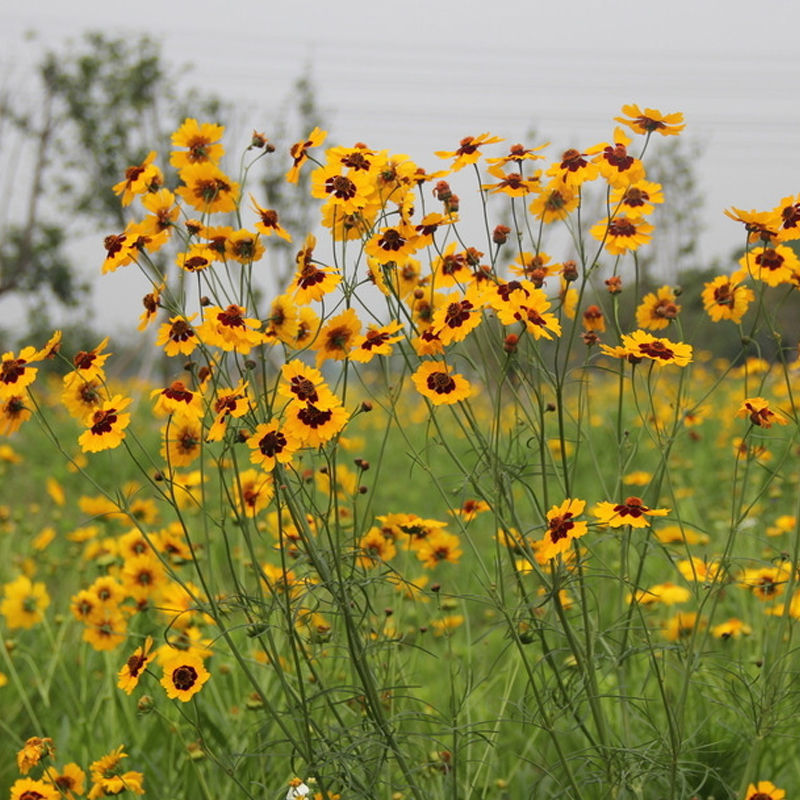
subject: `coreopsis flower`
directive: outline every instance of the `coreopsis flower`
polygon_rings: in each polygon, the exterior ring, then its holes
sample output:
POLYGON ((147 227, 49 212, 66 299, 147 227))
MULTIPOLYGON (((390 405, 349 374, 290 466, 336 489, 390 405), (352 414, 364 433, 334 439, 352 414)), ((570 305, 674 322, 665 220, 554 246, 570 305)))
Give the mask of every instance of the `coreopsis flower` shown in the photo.
POLYGON ((627 104, 622 107, 622 112, 627 117, 614 117, 615 121, 620 122, 639 134, 648 134, 656 132, 663 136, 672 135, 678 135, 686 127, 683 123, 683 114, 679 112, 663 115, 658 110, 646 108, 642 112, 637 104, 627 104))
POLYGON ((316 366, 318 367, 325 361, 330 359, 342 360, 348 357, 353 345, 361 330, 361 322, 352 306, 340 314, 330 319, 322 328, 312 346, 316 353, 316 366))
POLYGON ((210 673, 205 669, 203 658, 198 654, 188 651, 175 650, 162 662, 163 674, 160 683, 164 687, 169 698, 188 702, 193 696, 199 692, 210 677, 210 673))
POLYGON ((738 410, 736 416, 743 418, 748 418, 751 424, 765 429, 770 428, 774 424, 787 425, 789 421, 781 411, 775 412, 769 407, 769 403, 764 397, 752 397, 746 399, 738 410))
POLYGON ((418 392, 428 399, 435 405, 450 405, 466 399, 472 394, 472 388, 468 381, 460 374, 451 374, 451 368, 443 362, 435 361, 424 361, 411 376, 413 382, 418 392))
POLYGON ((752 628, 748 624, 737 618, 732 618, 711 628, 711 634, 716 638, 725 640, 738 638, 742 636, 746 636, 752 634, 752 628))
POLYGON ((640 246, 649 242, 654 226, 637 217, 628 217, 624 215, 619 215, 609 220, 607 217, 590 228, 591 235, 596 239, 603 242, 604 247, 611 255, 623 255, 629 251, 637 250, 640 246))
POLYGON ((534 148, 526 148, 521 144, 515 144, 510 147, 507 155, 496 158, 486 158, 486 163, 492 166, 503 166, 509 164, 514 164, 521 169, 522 165, 526 161, 544 160, 544 156, 537 153, 550 145, 549 141, 534 148))
POLYGON ((523 252, 518 254, 508 266, 509 271, 516 276, 530 280, 537 288, 541 288, 545 278, 555 273, 556 265, 550 265, 550 256, 542 250, 537 253, 523 252))
POLYGON ((584 183, 596 179, 599 173, 599 166, 586 158, 587 153, 583 153, 574 148, 569 148, 563 153, 560 161, 552 164, 545 173, 554 179, 549 186, 554 190, 560 183, 574 190, 584 183))
POLYGON ((207 442, 219 441, 223 436, 229 418, 241 418, 252 408, 252 402, 247 392, 248 382, 240 381, 235 388, 219 388, 211 407, 215 417, 206 437, 207 442))
POLYGON ((459 300, 456 295, 451 295, 448 303, 441 306, 435 311, 431 323, 431 330, 445 346, 462 340, 483 321, 482 311, 485 305, 482 290, 473 284, 468 287, 466 292, 459 300))
POLYGON ((138 605, 143 605, 160 592, 167 582, 167 576, 163 565, 156 554, 151 550, 126 558, 119 575, 127 596, 132 597, 138 605))
POLYGON ((75 371, 85 379, 97 378, 104 379, 105 377, 103 369, 106 360, 110 357, 111 353, 103 353, 104 348, 108 343, 110 337, 105 337, 96 347, 89 351, 81 351, 76 354, 73 359, 73 364, 75 371))
POLYGON ((309 135, 306 140, 295 143, 290 147, 290 154, 293 160, 292 166, 285 176, 288 183, 297 183, 301 167, 308 159, 308 150, 313 147, 317 147, 321 145, 327 136, 327 132, 315 127, 309 135))
POLYGON ((198 232, 198 236, 206 242, 205 246, 200 243, 196 243, 196 251, 210 263, 212 262, 225 263, 229 254, 230 244, 229 240, 235 230, 231 226, 225 225, 223 226, 201 226, 198 232))
POLYGON ((224 147, 219 142, 223 135, 225 128, 218 124, 204 123, 200 124, 196 119, 187 118, 179 128, 170 136, 173 147, 188 148, 184 150, 176 150, 171 152, 170 165, 181 171, 190 165, 206 163, 218 164, 224 154, 224 147))
POLYGON ((496 291, 502 302, 490 298, 489 302, 495 310, 499 321, 506 326, 521 322, 527 331, 537 340, 541 338, 552 339, 553 335, 561 336, 561 326, 556 316, 548 311, 550 303, 544 291, 535 287, 530 281, 512 281, 496 291))
POLYGON ((52 739, 48 737, 41 737, 35 736, 27 739, 24 745, 16 754, 16 759, 19 772, 23 775, 27 775, 31 768, 39 764, 42 759, 55 757, 55 751, 52 739))
POLYGON ((245 516, 254 517, 268 506, 273 496, 273 485, 271 475, 260 470, 247 469, 233 476, 231 491, 235 501, 236 510, 245 516))
POLYGON ((423 538, 414 549, 418 558, 424 567, 431 569, 435 568, 439 563, 446 562, 457 564, 463 552, 460 545, 459 537, 455 535, 442 530, 438 530, 423 538))
POLYGON ((133 262, 138 252, 134 246, 134 237, 125 232, 118 234, 111 234, 105 237, 103 244, 105 251, 105 256, 101 268, 102 275, 115 271, 120 267, 125 266, 133 262))
POLYGON ((594 155, 593 161, 598 164, 600 172, 612 188, 624 188, 644 179, 645 171, 642 162, 628 153, 627 148, 632 141, 619 127, 615 129, 613 142, 599 144, 587 150, 587 154, 594 155))
POLYGON ((29 365, 39 360, 37 350, 31 346, 27 346, 20 350, 18 357, 12 352, 4 353, 0 362, 0 400, 5 400, 14 395, 21 396, 23 390, 32 384, 36 377, 38 369, 29 365))
POLYGON ((122 413, 132 401, 120 395, 116 395, 110 399, 104 400, 88 421, 89 428, 79 436, 78 441, 83 452, 97 452, 118 447, 126 436, 125 430, 130 422, 130 413, 122 413))
POLYGON ((265 248, 258 234, 245 229, 242 229, 232 232, 228 239, 227 253, 230 258, 235 261, 242 264, 248 264, 259 260, 264 256, 265 248))
POLYGON ((44 582, 33 582, 25 575, 20 575, 14 580, 3 585, 3 598, 0 602, 0 612, 5 618, 8 629, 29 629, 44 619, 44 612, 51 602, 44 582))
POLYGON ((86 379, 79 372, 73 371, 65 375, 62 380, 63 388, 61 394, 61 399, 71 416, 79 421, 84 422, 92 418, 96 410, 100 409, 104 401, 111 398, 103 382, 95 377, 86 379))
POLYGON ((7 436, 17 431, 22 424, 24 422, 32 416, 32 412, 25 404, 26 398, 22 395, 11 395, 4 399, 0 399, 0 435, 7 436))
POLYGON ((669 513, 669 509, 658 509, 646 507, 641 499, 635 496, 631 496, 626 499, 624 503, 616 504, 606 501, 596 504, 592 512, 600 524, 607 525, 613 528, 629 525, 634 528, 642 528, 647 527, 651 524, 650 517, 659 516, 665 516, 669 513))
POLYGON ((777 788, 771 781, 758 781, 757 784, 749 784, 746 791, 745 800, 783 800, 786 796, 785 790, 777 788))
POLYGON ((110 651, 122 644, 125 640, 127 629, 127 619, 118 606, 105 606, 101 605, 93 609, 83 620, 85 625, 82 636, 82 640, 90 644, 95 651, 110 651))
POLYGON ((706 623, 704 619, 698 616, 697 612, 679 612, 664 623, 663 630, 663 635, 668 641, 675 642, 688 638, 698 629, 706 627, 706 623))
POLYGON ((89 800, 96 800, 103 797, 116 795, 125 791, 129 791, 139 795, 144 794, 143 783, 144 778, 142 773, 137 771, 123 771, 120 765, 121 760, 128 757, 123 751, 124 746, 121 745, 114 750, 90 764, 90 775, 92 786, 88 795, 89 800))
POLYGON ((198 338, 191 323, 198 314, 194 314, 188 317, 178 315, 170 318, 168 322, 162 324, 159 328, 155 342, 157 346, 163 347, 166 355, 170 357, 180 355, 189 356, 199 344, 198 338))
POLYGON ((363 173, 350 170, 347 174, 343 174, 339 165, 334 163, 318 168, 311 173, 311 196, 329 201, 335 205, 338 213, 347 214, 355 214, 368 203, 373 190, 369 177, 363 173))
POLYGON ((300 440, 304 446, 320 447, 333 439, 345 427, 350 415, 334 396, 335 403, 325 402, 324 406, 307 402, 291 402, 286 411, 286 419, 283 430, 287 435, 300 440))
POLYGON ((277 211, 260 206, 251 193, 250 198, 253 210, 258 214, 259 218, 254 227, 257 231, 265 236, 269 236, 276 235, 290 243, 291 235, 280 225, 277 211))
POLYGON ((151 151, 139 165, 129 166, 125 172, 125 179, 112 187, 113 192, 118 195, 122 195, 121 202, 122 206, 128 206, 137 195, 141 195, 158 189, 163 183, 163 175, 158 166, 153 163, 157 155, 155 151, 151 151))
POLYGON ((738 324, 746 313, 750 304, 755 298, 753 291, 742 283, 744 276, 743 271, 738 271, 730 276, 719 276, 704 284, 704 289, 701 294, 704 309, 712 321, 729 320, 738 324))
POLYGON ((176 468, 188 466, 199 457, 202 451, 203 439, 203 429, 200 419, 192 412, 181 412, 173 413, 162 429, 163 439, 160 453, 171 471, 176 468))
POLYGON ((540 170, 529 176, 525 177, 519 172, 504 173, 501 167, 489 167, 489 173, 499 181, 495 183, 481 184, 481 189, 496 194, 501 193, 511 197, 524 197, 538 190, 541 172, 540 170))
POLYGON ((646 294, 636 310, 636 322, 639 327, 654 330, 659 330, 667 327, 672 320, 676 318, 682 307, 677 304, 674 290, 669 286, 663 286, 656 291, 646 294))
POLYGON ((776 210, 759 212, 755 210, 746 211, 733 207, 729 210, 725 209, 724 214, 733 220, 744 224, 748 237, 748 243, 753 244, 760 242, 766 244, 778 241, 783 220, 780 214, 776 210))
POLYGON ((772 287, 792 282, 800 272, 800 261, 792 248, 782 245, 777 245, 773 248, 765 246, 746 253, 739 261, 741 267, 757 279, 772 287))
POLYGON ((691 345, 679 342, 673 342, 669 339, 656 337, 638 329, 631 334, 622 336, 622 350, 628 355, 638 358, 647 358, 660 365, 673 364, 680 366, 685 366, 692 361, 692 349, 691 345))
POLYGON ((384 326, 369 326, 365 335, 357 337, 353 342, 349 356, 350 360, 362 363, 367 363, 376 355, 386 356, 391 354, 392 344, 404 338, 402 332, 403 324, 398 321, 394 321, 384 326))
POLYGON ((307 306, 302 306, 298 308, 298 316, 297 333, 294 341, 288 344, 296 350, 301 350, 307 348, 315 338, 321 326, 321 320, 314 310, 307 306))
POLYGON ((483 146, 503 141, 503 139, 492 135, 488 133, 483 133, 475 137, 467 136, 460 141, 459 146, 455 151, 435 151, 435 155, 444 159, 455 158, 450 167, 451 172, 458 171, 468 165, 477 163, 481 156, 480 148, 483 146))
POLYGON ((433 262, 431 268, 434 283, 437 288, 445 288, 469 283, 472 273, 472 268, 466 251, 456 253, 456 242, 451 242, 433 262))
POLYGON ((585 500, 573 499, 568 499, 559 505, 551 507, 546 516, 548 525, 544 535, 536 548, 537 559, 549 560, 571 548, 572 541, 585 535, 588 531, 588 524, 584 521, 576 521, 576 517, 583 513, 586 504, 585 500))
POLYGON ((38 780, 27 778, 18 778, 10 788, 10 800, 59 800, 62 796, 58 788, 44 780, 38 780))
POLYGON ((216 166, 210 162, 187 165, 180 173, 180 177, 184 184, 175 191, 184 201, 187 205, 204 214, 215 213, 225 213, 234 211, 239 198, 240 185, 235 182, 216 166))
POLYGON ((140 316, 137 328, 140 331, 144 331, 157 316, 160 307, 160 297, 165 287, 164 283, 152 287, 154 289, 142 298, 142 304, 145 309, 140 316))
POLYGON ((312 234, 308 234, 303 246, 298 252, 295 259, 297 269, 287 290, 287 294, 293 295, 298 305, 304 305, 311 301, 318 300, 331 291, 341 282, 341 276, 332 268, 319 266, 313 262, 313 251, 316 244, 316 239, 312 234))
POLYGON ((382 566, 395 557, 397 552, 394 542, 391 537, 387 538, 380 527, 374 526, 360 538, 358 545, 358 554, 357 559, 359 566, 367 569, 382 566))
POLYGON ((572 211, 576 209, 580 203, 580 195, 577 188, 573 185, 565 182, 560 178, 553 178, 548 184, 544 185, 529 206, 530 213, 545 224, 549 224, 555 221, 566 219, 572 211))
POLYGON ((246 441, 251 450, 250 459, 251 463, 257 464, 267 471, 271 471, 278 463, 285 464, 290 463, 296 452, 301 446, 301 440, 295 435, 291 429, 281 425, 276 421, 270 421, 259 424, 246 441))
POLYGON ((117 686, 129 695, 138 684, 142 674, 153 659, 155 654, 151 653, 153 642, 152 637, 148 636, 143 644, 136 648, 134 652, 119 671, 117 686))
POLYGON ((206 308, 203 322, 195 329, 197 334, 205 344, 218 347, 227 352, 234 351, 242 355, 248 355, 253 347, 256 347, 266 342, 266 336, 258 330, 261 326, 261 322, 255 318, 248 318, 244 307, 232 303, 224 309, 214 306, 206 308))
POLYGON ((193 417, 199 419, 203 414, 202 395, 197 391, 192 390, 180 380, 175 380, 168 386, 162 389, 154 389, 151 393, 151 398, 155 398, 154 413, 160 417, 165 417, 173 414, 193 417))
POLYGON ((413 226, 416 234, 416 245, 418 250, 422 248, 433 244, 436 232, 442 227, 452 225, 455 221, 453 216, 446 216, 437 212, 433 212, 425 215, 417 224, 413 226))
POLYGON ((366 243, 364 247, 366 253, 380 264, 401 263, 416 252, 418 248, 416 231, 414 227, 401 221, 399 224, 392 227, 384 227, 373 235, 366 243))
POLYGON ((649 606, 657 604, 668 605, 680 604, 688 601, 691 596, 691 592, 685 587, 668 582, 666 583, 653 585, 645 589, 641 589, 629 595, 627 599, 629 603, 635 602, 641 605, 649 606))
POLYGON ((599 306, 592 304, 585 309, 582 315, 582 325, 584 330, 599 333, 605 332, 606 328, 604 315, 599 306))
POLYGON ((325 393, 331 394, 323 376, 318 370, 303 363, 298 358, 282 366, 281 375, 282 379, 279 383, 277 389, 279 395, 291 401, 309 402, 321 405, 325 393))
POLYGON ((159 191, 149 194, 142 198, 142 204, 145 209, 150 212, 139 224, 139 229, 142 233, 151 234, 170 233, 180 214, 180 210, 175 201, 175 195, 167 189, 160 189, 159 191))
POLYGON ((86 774, 83 769, 75 762, 66 763, 60 770, 53 766, 46 767, 42 776, 42 780, 51 785, 59 792, 60 796, 69 800, 75 800, 75 796, 83 796, 85 789, 86 774))
POLYGON ((664 203, 661 184, 640 180, 629 185, 613 188, 610 194, 609 201, 612 209, 616 209, 627 217, 631 219, 648 215, 654 211, 654 204, 664 203))
POLYGON ((465 523, 471 522, 476 518, 478 514, 488 511, 491 509, 487 501, 480 500, 469 499, 464 501, 462 505, 457 509, 453 509, 450 513, 460 518, 465 523))
POLYGON ((782 199, 780 203, 773 211, 780 216, 781 222, 779 229, 779 237, 781 241, 788 241, 800 238, 800 194, 796 197, 790 196, 782 199))
POLYGON ((189 245, 188 249, 179 252, 176 257, 175 262, 178 267, 185 272, 196 273, 200 272, 210 267, 213 263, 215 259, 214 250, 203 243, 196 242, 189 245))
POLYGON ((769 601, 779 596, 783 593, 785 585, 790 581, 792 569, 786 564, 782 563, 777 565, 745 569, 739 577, 738 584, 747 589, 755 596, 763 601, 769 601))

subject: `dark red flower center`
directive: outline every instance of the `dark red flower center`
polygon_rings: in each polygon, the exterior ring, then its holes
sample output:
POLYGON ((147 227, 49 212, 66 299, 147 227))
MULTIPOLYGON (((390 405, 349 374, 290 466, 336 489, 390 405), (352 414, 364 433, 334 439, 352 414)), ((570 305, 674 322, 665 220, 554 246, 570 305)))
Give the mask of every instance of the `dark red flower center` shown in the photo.
POLYGON ((181 691, 187 691, 193 687, 198 678, 198 674, 195 668, 190 665, 182 665, 172 671, 172 681, 175 688, 181 691))
POLYGON ((429 389, 437 394, 448 394, 452 392, 456 389, 456 384, 454 379, 445 372, 439 371, 431 373, 427 378, 426 384, 429 389))

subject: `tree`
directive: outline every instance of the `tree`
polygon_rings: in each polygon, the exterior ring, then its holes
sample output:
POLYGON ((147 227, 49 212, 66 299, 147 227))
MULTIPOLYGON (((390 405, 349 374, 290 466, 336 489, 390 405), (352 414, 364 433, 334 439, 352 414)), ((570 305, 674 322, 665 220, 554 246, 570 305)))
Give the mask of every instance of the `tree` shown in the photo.
POLYGON ((139 163, 156 142, 168 145, 168 132, 175 129, 189 112, 216 118, 224 109, 218 98, 180 87, 178 73, 165 64, 159 43, 146 35, 133 40, 109 38, 101 33, 86 33, 78 43, 67 42, 62 49, 46 51, 37 69, 39 104, 20 112, 9 89, 0 99, 0 129, 7 140, 15 136, 18 147, 4 147, 6 161, 17 157, 16 150, 23 150, 24 181, 14 180, 16 216, 0 220, 0 297, 22 292, 35 309, 52 299, 67 306, 76 304, 86 291, 68 254, 68 242, 82 231, 120 231, 125 225, 123 210, 111 187, 121 179, 128 165, 139 163))

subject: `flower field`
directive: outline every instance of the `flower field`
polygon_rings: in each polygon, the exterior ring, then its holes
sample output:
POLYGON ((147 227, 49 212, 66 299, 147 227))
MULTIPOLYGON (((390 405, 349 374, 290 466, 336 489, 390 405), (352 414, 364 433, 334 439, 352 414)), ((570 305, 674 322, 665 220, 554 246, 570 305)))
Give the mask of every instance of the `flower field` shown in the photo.
POLYGON ((485 132, 432 155, 429 171, 406 157, 364 145, 332 146, 318 127, 282 154, 258 131, 244 152, 226 160, 223 126, 188 118, 173 135, 171 153, 151 152, 113 187, 131 222, 106 238, 102 273, 137 269, 142 283, 141 348, 158 350, 158 376, 145 381, 115 369, 114 342, 105 337, 88 350, 68 353, 60 333, 3 355, 0 364, 0 558, 0 729, 0 788, 13 800, 145 795, 169 799, 459 800, 506 798, 783 800, 800 786, 798 670, 793 634, 800 614, 800 501, 798 497, 798 346, 781 327, 800 286, 800 194, 767 211, 728 210, 738 261, 693 296, 646 273, 640 259, 652 242, 656 207, 681 201, 647 178, 648 156, 684 128, 682 115, 625 105, 608 141, 577 149, 536 142, 526 147, 485 132), (284 159, 287 183, 305 182, 319 205, 319 229, 295 243, 292 273, 281 277, 272 244, 291 239, 280 218, 250 187, 263 159, 284 159), (710 350, 710 332, 724 328, 735 356, 710 350))

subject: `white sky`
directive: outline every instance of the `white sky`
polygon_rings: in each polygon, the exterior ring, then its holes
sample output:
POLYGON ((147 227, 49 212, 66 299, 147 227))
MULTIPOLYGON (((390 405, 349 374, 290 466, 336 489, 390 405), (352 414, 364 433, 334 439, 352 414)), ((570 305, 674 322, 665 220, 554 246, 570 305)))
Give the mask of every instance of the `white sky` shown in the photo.
MULTIPOLYGON (((788 0, 764 0, 757 4, 743 0, 671 0, 667 2, 616 0, 573 0, 564 4, 534 0, 461 1, 407 0, 403 3, 359 0, 288 2, 281 0, 231 0, 213 5, 183 0, 70 0, 34 0, 26 5, 0 3, 0 64, 4 74, 17 73, 32 49, 23 42, 23 32, 36 29, 42 42, 54 46, 91 28, 115 36, 146 32, 162 41, 165 55, 177 64, 193 64, 188 82, 233 99, 244 126, 270 132, 265 110, 279 108, 296 76, 309 64, 330 134, 328 144, 364 141, 372 147, 407 154, 431 170, 441 164, 432 151, 455 149, 461 137, 486 131, 531 145, 524 135, 532 126, 553 143, 547 154, 553 158, 569 146, 586 147, 609 138, 622 103, 685 113, 686 135, 704 147, 696 175, 706 199, 701 254, 706 259, 726 255, 742 242, 739 228, 721 214, 725 207, 771 208, 785 196, 800 193, 800 59, 797 55, 800 5, 788 0)), ((139 312, 138 303, 121 317, 116 298, 130 291, 139 296, 140 282, 99 280, 94 295, 107 319, 130 325, 139 312)), ((98 234, 97 273, 102 256, 102 233, 98 234)))

